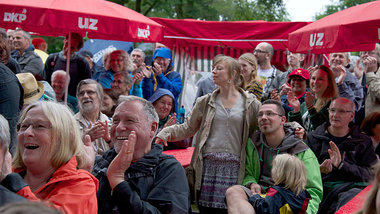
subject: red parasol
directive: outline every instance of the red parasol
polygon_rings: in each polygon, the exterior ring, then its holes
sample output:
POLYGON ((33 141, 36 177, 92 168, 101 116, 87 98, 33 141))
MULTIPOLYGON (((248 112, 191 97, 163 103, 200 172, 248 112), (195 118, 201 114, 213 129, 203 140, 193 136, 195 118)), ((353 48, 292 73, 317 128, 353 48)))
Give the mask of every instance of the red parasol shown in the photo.
POLYGON ((90 38, 137 42, 152 42, 161 41, 163 34, 163 28, 161 25, 139 13, 121 5, 111 2, 103 0, 4 0, 0 0, 0 27, 13 29, 19 27, 24 30, 37 33, 48 36, 62 36, 66 35, 70 32, 75 32, 79 33, 83 36, 87 35, 90 38))
MULTIPOLYGON (((121 5, 111 2, 103 0, 4 0, 0 0, 0 27, 13 29, 19 27, 26 31, 34 32, 42 35, 51 36, 63 36, 69 34, 68 42, 70 47, 71 39, 71 32, 79 33, 83 36, 87 35, 90 38, 137 42, 152 42, 161 41, 163 37, 163 28, 161 25, 139 13, 121 5)), ((69 72, 69 67, 70 61, 68 56, 66 67, 66 71, 69 72)), ((66 87, 65 104, 67 99, 67 85, 66 87)), ((67 54, 70 55, 70 48, 67 54)))
POLYGON ((310 51, 317 54, 326 53, 339 52, 373 50, 376 42, 380 42, 380 0, 371 2, 355 6, 330 15, 323 18, 293 32, 289 34, 289 39, 288 46, 289 50, 293 52, 303 53, 310 51))

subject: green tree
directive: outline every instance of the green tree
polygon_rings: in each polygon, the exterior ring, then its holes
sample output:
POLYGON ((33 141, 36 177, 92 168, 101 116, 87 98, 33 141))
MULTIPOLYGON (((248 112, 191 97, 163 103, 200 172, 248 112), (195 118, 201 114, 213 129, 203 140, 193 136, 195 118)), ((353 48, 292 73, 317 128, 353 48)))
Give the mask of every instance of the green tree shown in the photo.
POLYGON ((322 13, 317 13, 315 17, 315 20, 318 20, 326 16, 334 13, 348 8, 354 6, 368 2, 373 1, 375 0, 338 0, 338 2, 328 5, 325 6, 324 11, 320 12, 322 13))
POLYGON ((230 21, 253 20, 280 21, 289 21, 289 15, 286 10, 283 0, 178 0, 174 1, 164 0, 110 0, 116 3, 118 3, 143 14, 150 17, 157 17, 179 19, 191 18, 196 19, 214 21, 230 21))

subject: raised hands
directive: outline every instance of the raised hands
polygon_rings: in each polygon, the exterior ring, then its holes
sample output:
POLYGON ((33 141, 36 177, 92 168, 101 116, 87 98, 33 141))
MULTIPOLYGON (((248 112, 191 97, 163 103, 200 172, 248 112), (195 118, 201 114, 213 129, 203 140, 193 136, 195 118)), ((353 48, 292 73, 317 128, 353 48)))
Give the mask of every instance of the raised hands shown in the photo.
POLYGON ((107 177, 111 187, 113 189, 120 183, 124 181, 124 177, 125 171, 129 168, 131 164, 133 159, 134 149, 136 142, 136 134, 133 130, 129 135, 128 140, 123 140, 122 143, 121 148, 117 155, 113 160, 109 166, 107 172, 107 177))
POLYGON ((110 137, 108 123, 107 121, 103 122, 99 121, 97 121, 93 126, 90 122, 90 126, 88 126, 92 128, 87 129, 85 134, 89 135, 91 137, 91 141, 93 141, 97 139, 102 138, 107 142, 110 141, 110 137))
POLYGON ((368 56, 363 59, 364 71, 365 73, 372 72, 376 72, 377 70, 377 60, 376 58, 371 56, 368 56))
POLYGON ((288 102, 294 110, 293 109, 294 113, 296 113, 300 112, 300 103, 298 99, 295 95, 294 96, 292 91, 289 91, 287 95, 287 98, 288 102))
POLYGON ((281 102, 280 96, 277 91, 278 90, 274 89, 270 91, 270 98, 281 102))
POLYGON ((315 100, 315 96, 311 93, 310 92, 306 92, 305 99, 305 104, 307 108, 307 109, 311 109, 314 105, 315 100))

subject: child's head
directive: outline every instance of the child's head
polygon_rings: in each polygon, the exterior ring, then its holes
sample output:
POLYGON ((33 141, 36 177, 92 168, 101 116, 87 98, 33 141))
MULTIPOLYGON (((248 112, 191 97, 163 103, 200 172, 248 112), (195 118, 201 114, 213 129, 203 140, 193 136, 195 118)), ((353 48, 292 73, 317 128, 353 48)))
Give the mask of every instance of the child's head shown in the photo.
POLYGON ((297 195, 301 193, 305 188, 307 180, 305 167, 302 161, 295 156, 287 154, 279 154, 274 159, 272 164, 272 168, 271 172, 275 185, 283 184, 287 188, 288 188, 297 195))

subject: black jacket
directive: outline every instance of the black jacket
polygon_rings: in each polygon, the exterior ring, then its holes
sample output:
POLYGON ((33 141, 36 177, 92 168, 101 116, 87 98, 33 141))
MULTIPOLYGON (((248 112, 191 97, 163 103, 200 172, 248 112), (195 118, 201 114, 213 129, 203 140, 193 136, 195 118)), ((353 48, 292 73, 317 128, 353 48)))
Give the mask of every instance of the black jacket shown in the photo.
MULTIPOLYGON (((343 142, 336 144, 340 151, 343 161, 343 165, 341 169, 333 168, 333 171, 328 174, 322 174, 322 179, 323 183, 328 182, 342 181, 347 182, 359 182, 368 181, 372 178, 373 174, 371 167, 377 160, 372 143, 370 138, 360 132, 359 128, 352 123, 349 124, 350 129, 350 133, 343 142)), ((328 151, 330 148, 329 142, 332 140, 328 136, 327 128, 330 124, 325 122, 314 131, 308 134, 307 144, 315 154, 320 164, 326 159, 330 158, 328 151)))
POLYGON ((188 213, 190 208, 189 190, 185 171, 178 161, 172 156, 162 154, 162 148, 160 145, 152 144, 152 150, 137 162, 131 164, 130 168, 125 173, 125 181, 117 185, 112 192, 106 175, 107 169, 109 165, 117 154, 113 148, 107 151, 101 158, 96 160, 93 173, 99 180, 99 190, 97 194, 98 198, 98 213, 188 213))
POLYGON ((25 202, 28 200, 18 195, 4 187, 5 186, 0 185, 0 207, 4 205, 9 203, 20 202, 25 202))

